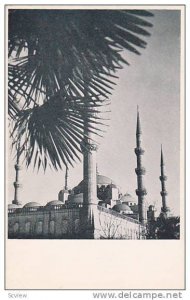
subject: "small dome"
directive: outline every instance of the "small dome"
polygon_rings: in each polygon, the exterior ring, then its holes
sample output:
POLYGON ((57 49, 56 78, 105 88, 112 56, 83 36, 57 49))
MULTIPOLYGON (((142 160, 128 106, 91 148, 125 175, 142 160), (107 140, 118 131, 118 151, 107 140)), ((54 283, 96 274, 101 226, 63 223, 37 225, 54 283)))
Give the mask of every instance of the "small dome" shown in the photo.
MULTIPOLYGON (((98 174, 97 175, 97 185, 106 185, 104 186, 110 185, 114 185, 112 186, 117 187, 116 183, 110 178, 109 177, 98 174)), ((84 180, 83 180, 75 187, 78 188, 76 187, 80 188, 82 187, 83 189, 84 184, 84 180)))
POLYGON ((45 205, 47 206, 51 206, 61 205, 65 204, 61 201, 57 200, 54 200, 49 202, 45 205))
POLYGON ((112 184, 116 186, 115 182, 110 178, 109 177, 97 174, 97 184, 100 185, 108 185, 112 184))
POLYGON ((16 209, 20 207, 19 205, 13 204, 8 204, 8 209, 16 209))
POLYGON ((123 203, 122 204, 118 204, 114 205, 114 207, 112 209, 118 212, 132 213, 131 209, 130 208, 127 204, 123 203))
POLYGON ((36 207, 40 207, 42 205, 36 202, 30 202, 26 204, 25 203, 24 208, 36 207))
POLYGON ((137 200, 134 198, 128 193, 127 193, 121 197, 120 200, 121 202, 132 203, 137 203, 137 200))

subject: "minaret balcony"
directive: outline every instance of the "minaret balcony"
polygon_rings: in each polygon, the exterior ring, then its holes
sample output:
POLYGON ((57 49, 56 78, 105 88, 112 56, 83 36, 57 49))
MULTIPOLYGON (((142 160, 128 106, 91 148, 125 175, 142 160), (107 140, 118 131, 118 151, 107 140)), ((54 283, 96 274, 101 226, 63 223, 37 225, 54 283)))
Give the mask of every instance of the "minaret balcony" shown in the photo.
POLYGON ((15 170, 18 171, 22 169, 22 168, 19 164, 15 164, 15 170))
POLYGON ((136 195, 139 196, 143 196, 147 195, 147 192, 145 188, 140 190, 136 189, 136 195))
POLYGON ((147 170, 143 167, 139 168, 135 168, 135 171, 137 175, 145 175, 146 171, 147 170))
MULTIPOLYGON (((21 205, 23 204, 17 200, 13 200, 12 203, 12 204, 21 205)), ((16 209, 18 212, 19 207, 15 209, 14 208, 14 213, 16 209)), ((8 211, 9 213, 9 210, 8 211)))
POLYGON ((162 207, 161 210, 164 214, 165 213, 170 212, 170 208, 168 207, 162 207))
POLYGON ((143 155, 145 151, 143 151, 145 150, 139 147, 138 149, 138 147, 134 149, 136 155, 138 156, 139 155, 143 155))
POLYGON ((92 151, 97 151, 98 149, 98 148, 97 144, 88 142, 87 143, 84 139, 81 143, 81 146, 80 144, 82 152, 85 153, 87 152, 88 153, 92 151))
POLYGON ((166 191, 162 191, 160 192, 161 196, 167 196, 168 194, 168 192, 166 191))
POLYGON ((15 188, 22 188, 22 184, 18 182, 14 182, 13 184, 15 188))
POLYGON ((167 180, 167 176, 163 175, 159 177, 160 181, 166 181, 167 180))

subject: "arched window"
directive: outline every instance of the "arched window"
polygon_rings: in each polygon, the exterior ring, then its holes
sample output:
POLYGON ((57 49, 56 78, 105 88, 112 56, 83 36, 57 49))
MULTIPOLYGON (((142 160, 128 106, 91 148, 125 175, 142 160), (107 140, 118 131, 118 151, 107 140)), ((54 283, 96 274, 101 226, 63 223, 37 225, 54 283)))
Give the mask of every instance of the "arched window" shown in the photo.
POLYGON ((81 220, 77 219, 75 221, 75 233, 78 233, 79 231, 80 221, 81 220))
POLYGON ((63 220, 62 225, 62 232, 63 234, 67 234, 68 230, 68 221, 67 220, 63 220))
POLYGON ((50 234, 54 234, 55 232, 55 223, 53 220, 51 222, 50 220, 49 229, 50 234))
POLYGON ((13 231, 14 233, 18 233, 19 229, 19 223, 17 221, 13 226, 13 231))
POLYGON ((43 222, 42 221, 38 221, 36 225, 36 233, 38 234, 42 234, 43 230, 43 222))
POLYGON ((26 222, 25 225, 25 233, 30 233, 30 222, 26 222))

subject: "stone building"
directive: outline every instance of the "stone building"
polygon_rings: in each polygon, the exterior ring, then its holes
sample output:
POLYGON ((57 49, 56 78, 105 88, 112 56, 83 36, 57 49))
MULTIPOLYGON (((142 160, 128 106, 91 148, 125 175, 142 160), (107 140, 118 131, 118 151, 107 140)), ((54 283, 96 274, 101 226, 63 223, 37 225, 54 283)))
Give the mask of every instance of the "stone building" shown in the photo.
MULTIPOLYGON (((133 199, 130 194, 122 195, 119 187, 111 178, 98 174, 96 158, 97 145, 93 143, 89 135, 86 134, 81 146, 83 153, 83 180, 75 187, 71 190, 68 190, 68 169, 66 169, 65 180, 65 186, 58 194, 58 199, 49 202, 44 206, 36 202, 30 202, 22 207, 18 198, 20 185, 19 180, 19 173, 20 169, 18 156, 15 167, 16 171, 16 180, 14 184, 15 190, 15 198, 12 203, 8 205, 8 238, 57 239, 145 239, 147 227, 151 219, 155 218, 154 207, 151 205, 147 211, 145 204, 145 197, 147 193, 144 186, 143 177, 145 174, 145 169, 142 165, 142 159, 144 152, 141 146, 142 142, 142 134, 140 122, 139 111, 137 114, 136 145, 135 152, 137 159, 137 167, 135 170, 137 177, 137 187, 136 194, 138 199, 133 199)), ((162 213, 168 214, 169 209, 166 204, 166 192, 165 185, 166 177, 164 173, 163 153, 161 151, 161 174, 160 178, 162 186, 162 213)))

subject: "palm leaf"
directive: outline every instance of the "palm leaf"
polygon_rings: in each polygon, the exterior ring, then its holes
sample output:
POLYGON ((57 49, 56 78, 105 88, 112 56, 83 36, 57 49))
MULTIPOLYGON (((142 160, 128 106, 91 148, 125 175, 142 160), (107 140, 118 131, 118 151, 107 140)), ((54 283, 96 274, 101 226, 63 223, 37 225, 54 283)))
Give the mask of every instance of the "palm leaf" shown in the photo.
POLYGON ((146 20, 153 15, 149 12, 142 10, 41 10, 9 9, 9 15, 8 52, 10 60, 8 68, 9 108, 9 116, 16 121, 12 134, 14 147, 20 140, 21 154, 25 156, 27 167, 33 162, 34 167, 46 169, 47 165, 57 169, 68 163, 72 165, 75 160, 80 158, 80 146, 84 137, 90 131, 96 134, 100 132, 99 126, 102 126, 102 117, 99 113, 105 104, 115 85, 116 71, 122 68, 124 63, 130 65, 123 55, 124 50, 140 55, 140 50, 146 47, 145 37, 150 35, 148 29, 153 25, 146 20), (85 124, 89 125, 84 130, 85 124))
POLYGON ((85 88, 92 79, 94 80, 89 87, 89 93, 93 96, 101 94, 104 98, 108 92, 104 87, 104 82, 98 74, 106 73, 108 77, 119 68, 122 68, 122 63, 128 63, 122 56, 121 50, 125 49, 136 54, 140 53, 139 48, 146 48, 146 42, 139 36, 145 36, 150 34, 146 29, 153 25, 144 19, 153 15, 150 12, 138 10, 41 10, 9 9, 9 57, 15 53, 16 61, 10 64, 10 75, 9 79, 13 91, 18 86, 17 93, 21 92, 25 97, 27 104, 31 105, 31 97, 37 104, 39 99, 39 92, 43 91, 46 95, 51 97, 58 91, 68 89, 72 95, 82 95, 85 88), (26 53, 26 57, 22 57, 22 52, 26 53), (99 77, 99 83, 95 78, 99 77), (23 73, 25 79, 23 82, 23 73))
POLYGON ((81 144, 84 137, 84 123, 88 121, 88 131, 97 134, 99 129, 97 125, 103 126, 102 122, 98 121, 99 117, 95 115, 97 114, 102 105, 85 101, 83 98, 75 99, 71 99, 58 92, 51 100, 46 102, 42 105, 33 108, 20 111, 17 116, 17 120, 13 129, 12 136, 14 141, 13 146, 16 146, 19 139, 20 143, 20 154, 25 156, 27 167, 32 163, 38 169, 42 166, 45 170, 47 165, 47 161, 49 161, 51 166, 57 170, 58 168, 62 168, 62 164, 67 165, 68 163, 73 166, 73 162, 77 159, 80 160, 81 144))

